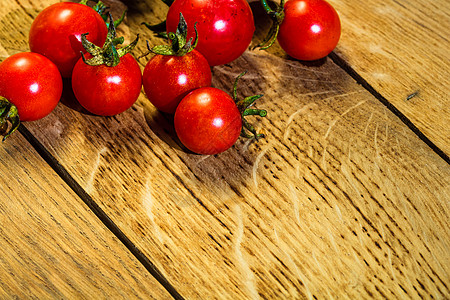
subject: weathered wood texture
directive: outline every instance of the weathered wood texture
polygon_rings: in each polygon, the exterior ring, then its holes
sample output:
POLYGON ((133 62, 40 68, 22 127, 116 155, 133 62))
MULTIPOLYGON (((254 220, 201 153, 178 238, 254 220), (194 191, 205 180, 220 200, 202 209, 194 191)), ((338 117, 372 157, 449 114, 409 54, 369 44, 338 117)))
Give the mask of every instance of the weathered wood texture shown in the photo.
POLYGON ((450 29, 450 2, 445 0, 435 1, 414 0, 410 1, 380 0, 372 1, 330 0, 339 13, 342 23, 342 37, 335 51, 371 85, 409 119, 435 144, 448 155, 450 155, 450 111, 449 107, 450 77, 449 33, 450 29), (416 96, 408 100, 408 96, 417 94, 416 96))
POLYGON ((96 217, 37 154, 19 134, 15 134, 0 147, 0 218, 0 298, 5 299, 53 299, 87 299, 93 296, 98 299, 151 299, 166 299, 170 296, 125 247, 96 217))
MULTIPOLYGON (((201 156, 187 153, 179 146, 169 117, 159 114, 142 94, 133 108, 115 117, 103 118, 82 113, 67 90, 62 102, 49 117, 25 126, 34 134, 136 245, 164 274, 183 296, 192 299, 314 298, 449 298, 449 214, 450 167, 376 99, 328 59, 320 65, 306 65, 280 56, 281 51, 276 47, 268 51, 249 52, 228 66, 215 67, 213 85, 229 91, 235 76, 245 69, 250 71, 240 82, 239 95, 244 96, 264 92, 264 96, 256 106, 268 109, 268 118, 256 121, 258 128, 265 127, 267 139, 256 143, 240 140, 231 150, 216 156, 201 156)), ((165 7, 156 1, 127 1, 129 12, 121 30, 129 41, 138 31, 153 44, 161 43, 139 24, 162 20, 165 7)), ((15 11, 19 21, 9 34, 19 37, 19 41, 1 40, 6 53, 11 54, 17 46, 26 48, 26 30, 36 12, 32 3, 24 1, 15 11)), ((136 56, 146 52, 144 42, 134 52, 136 56)), ((265 25, 258 25, 258 35, 262 34, 265 25)))

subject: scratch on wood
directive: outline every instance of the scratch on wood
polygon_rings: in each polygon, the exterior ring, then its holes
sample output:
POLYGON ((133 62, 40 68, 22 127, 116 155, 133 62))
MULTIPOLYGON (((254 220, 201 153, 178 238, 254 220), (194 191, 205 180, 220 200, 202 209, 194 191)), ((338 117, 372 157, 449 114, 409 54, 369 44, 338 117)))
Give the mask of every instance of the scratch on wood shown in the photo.
POLYGON ((254 275, 249 266, 247 262, 244 258, 242 251, 241 246, 244 236, 244 218, 241 207, 237 203, 234 207, 234 210, 236 217, 237 228, 235 246, 235 254, 238 262, 241 268, 244 279, 244 283, 248 291, 249 295, 251 299, 259 299, 258 293, 256 288, 254 275))
POLYGON ((353 143, 353 139, 351 138, 350 138, 347 145, 348 146, 347 161, 350 162, 351 162, 351 152, 353 143))
POLYGON ((245 144, 244 142, 243 149, 244 151, 248 151, 251 143, 253 142, 253 139, 246 139, 245 144))
POLYGON ((97 172, 101 162, 101 158, 108 150, 108 148, 104 147, 99 152, 96 160, 93 166, 93 168, 91 174, 88 181, 87 181, 85 190, 89 195, 93 190, 94 186, 95 176, 97 172))
POLYGON ((384 113, 386 122, 385 129, 385 143, 389 142, 388 141, 388 139, 389 133, 388 135, 389 121, 389 117, 387 113, 388 110, 386 109, 384 109, 384 113))
POLYGON ((289 135, 291 124, 296 116, 308 110, 314 108, 312 107, 318 106, 314 103, 310 103, 302 107, 289 116, 284 134, 284 140, 286 141, 289 135))
POLYGON ((292 196, 293 203, 294 209, 294 214, 298 225, 300 225, 300 216, 299 199, 297 193, 294 186, 293 186, 291 182, 290 187, 290 188, 292 196))
POLYGON ((272 145, 270 144, 268 144, 265 148, 261 150, 261 151, 256 158, 254 163, 252 172, 253 176, 253 180, 254 182, 255 188, 258 188, 257 172, 259 164, 261 160, 266 153, 272 145))
POLYGON ((338 216, 340 221, 343 223, 344 223, 344 219, 343 218, 342 213, 338 205, 336 204, 335 203, 334 207, 337 213, 337 217, 338 216))
POLYGON ((155 219, 153 211, 153 199, 151 187, 151 181, 149 178, 146 183, 145 188, 144 194, 142 198, 142 204, 147 215, 149 219, 152 224, 154 231, 155 234, 161 244, 163 243, 163 240, 161 232, 155 221, 155 219))
POLYGON ((367 133, 368 128, 373 117, 374 113, 372 111, 371 115, 370 115, 368 120, 364 131, 364 135, 368 134, 367 133))
POLYGON ((359 223, 358 238, 361 246, 364 248, 364 243, 362 239, 362 232, 363 234, 362 224, 358 221, 359 223))
POLYGON ((330 228, 328 228, 328 232, 331 243, 334 249, 337 254, 340 254, 340 251, 338 247, 332 232, 330 228))
MULTIPOLYGON (((339 116, 331 122, 329 127, 326 133, 325 134, 324 138, 327 139, 332 129, 338 120, 345 116, 347 114, 351 111, 355 109, 361 105, 367 102, 368 101, 367 99, 359 102, 355 105, 351 107, 345 111, 339 116)), ((352 92, 340 95, 334 97, 332 98, 342 97, 361 92, 362 91, 356 91, 352 92)))
POLYGON ((381 220, 377 221, 379 222, 379 230, 381 233, 381 234, 383 241, 387 242, 385 241, 387 241, 386 238, 385 231, 383 226, 383 222, 382 224, 381 220))
POLYGON ((327 171, 326 162, 326 156, 328 144, 328 142, 326 139, 323 146, 322 160, 321 165, 322 163, 322 169, 323 167, 324 171, 327 171))
POLYGON ((315 254, 315 251, 312 251, 312 255, 315 262, 320 272, 325 276, 327 276, 327 271, 326 273, 322 266, 319 262, 315 254))
POLYGON ((378 126, 379 128, 378 122, 375 129, 374 138, 374 146, 376 153, 376 158, 380 158, 380 154, 378 144, 377 138, 378 132, 378 126))
POLYGON ((352 252, 354 259, 355 262, 357 262, 360 268, 364 266, 364 265, 355 249, 353 247, 352 251, 353 250, 352 252))
POLYGON ((402 149, 401 148, 399 140, 397 136, 395 137, 396 139, 397 146, 399 153, 400 153, 402 149))
POLYGON ((392 257, 390 249, 388 248, 387 250, 388 254, 388 258, 389 266, 392 276, 395 282, 396 280, 397 282, 396 276, 394 272, 393 264, 392 261, 392 257))

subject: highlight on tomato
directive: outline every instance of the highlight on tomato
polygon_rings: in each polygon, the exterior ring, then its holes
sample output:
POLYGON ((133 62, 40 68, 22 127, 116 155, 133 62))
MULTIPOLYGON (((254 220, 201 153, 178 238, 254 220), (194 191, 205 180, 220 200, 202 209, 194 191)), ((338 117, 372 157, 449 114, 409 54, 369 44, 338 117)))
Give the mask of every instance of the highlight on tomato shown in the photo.
POLYGON ((195 38, 194 24, 197 23, 197 29, 199 38, 196 50, 203 54, 211 66, 226 64, 231 62, 241 56, 250 44, 255 30, 253 15, 250 7, 246 0, 216 0, 212 1, 196 0, 175 0, 170 6, 166 20, 166 28, 167 32, 175 32, 178 25, 179 17, 181 12, 187 22, 188 30, 187 38, 195 38))
POLYGON ((74 66, 80 57, 80 52, 86 52, 83 47, 81 41, 81 34, 89 32, 90 41, 99 47, 104 44, 108 30, 104 20, 94 9, 84 4, 69 2, 61 2, 49 6, 40 12, 34 20, 29 31, 29 45, 32 52, 38 53, 43 55, 50 59, 59 69, 63 77, 70 77, 74 66))
POLYGON ((110 20, 108 34, 103 48, 98 47, 87 39, 88 33, 81 34, 82 44, 88 53, 80 58, 73 69, 72 78, 72 88, 75 96, 78 101, 85 109, 94 114, 104 116, 111 116, 123 112, 132 106, 138 98, 141 91, 142 83, 142 76, 140 68, 133 56, 129 53, 136 45, 139 39, 139 36, 128 46, 121 48, 116 47, 124 42, 124 37, 116 38, 116 31, 111 15, 110 20))
POLYGON ((209 64, 204 56, 195 50, 198 40, 198 35, 193 42, 193 38, 187 39, 187 24, 182 14, 180 12, 180 19, 176 32, 167 34, 170 41, 170 45, 161 45, 151 48, 147 42, 148 51, 155 54, 146 64, 143 74, 143 85, 145 93, 150 102, 159 110, 168 113, 173 114, 181 100, 192 90, 202 87, 211 86, 212 76, 209 64))
POLYGON ((177 135, 182 144, 191 151, 198 154, 212 155, 220 153, 228 149, 235 144, 239 137, 253 138, 257 140, 264 137, 264 133, 257 133, 255 128, 247 121, 245 117, 251 115, 256 115, 264 117, 268 114, 265 110, 251 108, 255 101, 264 95, 249 96, 241 100, 237 100, 237 81, 247 72, 243 72, 236 79, 233 88, 233 98, 222 90, 212 87, 205 87, 194 90, 185 97, 183 99, 177 107, 174 118, 174 124, 177 135))
POLYGON ((263 7, 272 19, 273 24, 266 38, 257 46, 261 49, 268 49, 277 39, 282 49, 290 56, 299 60, 309 61, 321 59, 333 51, 338 43, 341 33, 341 25, 339 17, 335 9, 327 2, 323 0, 287 0, 289 1, 281 0, 280 4, 274 9, 271 8, 266 0, 261 0, 263 7))
POLYGON ((14 132, 19 126, 21 121, 34 121, 42 118, 50 114, 57 105, 61 97, 63 86, 61 75, 56 65, 47 58, 39 54, 30 52, 23 52, 12 55, 0 63, 0 135, 4 136, 3 141, 14 132))

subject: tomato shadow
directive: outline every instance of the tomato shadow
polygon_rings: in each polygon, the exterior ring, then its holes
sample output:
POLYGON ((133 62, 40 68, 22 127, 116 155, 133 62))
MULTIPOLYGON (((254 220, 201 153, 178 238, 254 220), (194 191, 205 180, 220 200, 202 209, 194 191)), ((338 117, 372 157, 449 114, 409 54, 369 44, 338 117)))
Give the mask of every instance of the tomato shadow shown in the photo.
POLYGON ((94 115, 85 109, 78 101, 74 95, 70 78, 63 78, 63 89, 61 98, 60 103, 72 110, 73 110, 86 115, 94 115))
MULTIPOLYGON (((174 115, 165 113, 159 111, 150 104, 144 103, 144 109, 145 121, 151 130, 157 137, 174 151, 170 156, 174 162, 178 160, 185 166, 180 165, 180 169, 184 170, 178 175, 191 186, 196 186, 200 190, 208 189, 216 197, 207 200, 213 202, 216 207, 223 206, 224 202, 232 200, 241 199, 240 190, 244 188, 243 183, 248 181, 252 174, 252 169, 258 153, 259 145, 255 150, 251 142, 240 137, 234 146, 223 152, 215 155, 202 155, 194 153, 188 149, 181 143, 176 134, 173 123, 174 115)), ((195 203, 195 199, 187 196, 182 199, 173 198, 174 202, 181 206, 188 206, 195 203)), ((174 177, 174 186, 179 183, 174 177)))
POLYGON ((162 112, 158 110, 150 104, 145 104, 144 109, 144 114, 146 122, 150 129, 156 134, 159 139, 172 148, 177 149, 175 150, 186 152, 184 153, 195 154, 185 147, 178 138, 173 124, 174 122, 174 115, 172 114, 162 112))

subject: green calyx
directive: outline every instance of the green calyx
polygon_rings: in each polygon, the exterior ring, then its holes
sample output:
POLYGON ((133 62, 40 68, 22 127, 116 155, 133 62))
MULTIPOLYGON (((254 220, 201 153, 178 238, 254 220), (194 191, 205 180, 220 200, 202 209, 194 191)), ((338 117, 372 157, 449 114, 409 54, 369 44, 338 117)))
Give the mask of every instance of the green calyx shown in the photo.
POLYGON ((123 48, 117 49, 117 45, 121 45, 124 41, 124 37, 116 37, 116 32, 113 20, 111 15, 109 12, 110 25, 108 29, 108 33, 104 44, 102 48, 88 41, 86 37, 89 33, 82 34, 81 37, 82 44, 84 48, 88 53, 92 55, 92 58, 87 60, 82 52, 82 60, 87 64, 93 66, 104 65, 112 67, 117 66, 120 62, 120 58, 130 52, 136 45, 139 39, 139 35, 137 35, 136 39, 129 45, 123 48))
POLYGON ((0 135, 3 135, 3 141, 13 133, 18 128, 20 124, 20 120, 17 108, 4 97, 0 96, 0 135), (11 126, 8 125, 10 122, 11 126), (8 130, 9 126, 11 128, 8 130))
POLYGON ((180 15, 180 19, 175 33, 172 32, 168 33, 169 45, 159 45, 151 48, 147 40, 147 48, 150 51, 143 56, 148 55, 150 52, 155 54, 171 56, 183 56, 187 54, 193 50, 196 46, 198 42, 198 35, 195 23, 194 28, 196 34, 195 41, 191 37, 188 41, 187 38, 188 29, 187 24, 181 12, 180 15))
MULTIPOLYGON (((108 28, 109 28, 110 22, 107 22, 109 13, 106 11, 110 8, 103 3, 104 2, 98 1, 92 8, 100 15, 105 22, 108 28)), ((116 27, 122 23, 126 14, 126 12, 128 11, 124 10, 120 18, 117 20, 113 22, 114 26, 116 27)), ((88 0, 83 0, 79 3, 88 6, 87 4, 88 0)))
POLYGON ((233 98, 241 114, 242 121, 243 127, 242 125, 241 136, 247 138, 254 138, 258 140, 265 137, 264 133, 257 133, 253 125, 248 122, 245 117, 247 116, 256 115, 264 118, 267 114, 266 110, 257 109, 252 107, 257 99, 261 98, 263 95, 261 94, 247 97, 241 100, 237 100, 237 84, 240 78, 245 75, 248 71, 244 71, 237 77, 234 83, 233 88, 233 98))
POLYGON ((261 0, 261 4, 269 16, 272 20, 272 25, 265 39, 253 48, 258 48, 261 50, 267 49, 273 45, 277 37, 279 30, 280 24, 283 22, 285 14, 284 13, 284 6, 285 0, 280 0, 280 4, 274 9, 271 8, 266 0, 261 0))

